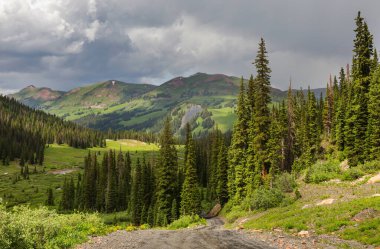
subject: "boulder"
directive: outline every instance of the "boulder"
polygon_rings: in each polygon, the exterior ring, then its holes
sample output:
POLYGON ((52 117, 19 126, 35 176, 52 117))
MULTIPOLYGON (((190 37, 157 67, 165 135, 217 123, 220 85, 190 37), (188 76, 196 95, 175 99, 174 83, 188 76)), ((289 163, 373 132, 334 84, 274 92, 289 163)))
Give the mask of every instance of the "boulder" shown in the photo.
POLYGON ((323 200, 315 205, 318 205, 316 206, 325 205, 329 205, 335 202, 335 199, 330 198, 328 199, 323 200))
POLYGON ((209 212, 206 216, 206 218, 209 218, 216 217, 221 210, 222 208, 220 204, 219 203, 215 205, 209 212))
POLYGON ((373 184, 379 182, 380 182, 380 173, 378 173, 378 174, 370 178, 367 182, 367 184, 373 184))
POLYGON ((303 237, 309 237, 310 236, 308 231, 304 230, 300 231, 298 234, 298 236, 303 237))

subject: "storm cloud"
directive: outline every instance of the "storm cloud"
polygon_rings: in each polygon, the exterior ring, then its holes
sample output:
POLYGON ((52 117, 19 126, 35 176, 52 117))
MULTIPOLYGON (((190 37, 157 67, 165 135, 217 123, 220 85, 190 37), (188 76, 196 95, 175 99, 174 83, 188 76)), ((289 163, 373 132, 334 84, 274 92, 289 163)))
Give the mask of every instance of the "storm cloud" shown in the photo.
POLYGON ((191 1, 161 0, 111 0, 107 1, 93 0, 14 0, 0 2, 0 92, 4 93, 31 84, 65 90, 85 84, 111 79, 116 79, 129 82, 159 84, 176 76, 187 76, 197 72, 216 73, 248 77, 254 70, 252 63, 256 54, 258 42, 261 36, 266 40, 272 72, 272 85, 286 90, 290 76, 294 87, 324 87, 330 74, 336 74, 340 67, 351 62, 354 19, 360 9, 366 19, 376 44, 380 26, 380 19, 377 12, 380 7, 380 2, 375 0, 337 0, 333 1, 321 0, 288 0, 282 1, 268 0, 264 1, 242 0, 195 0, 191 1))

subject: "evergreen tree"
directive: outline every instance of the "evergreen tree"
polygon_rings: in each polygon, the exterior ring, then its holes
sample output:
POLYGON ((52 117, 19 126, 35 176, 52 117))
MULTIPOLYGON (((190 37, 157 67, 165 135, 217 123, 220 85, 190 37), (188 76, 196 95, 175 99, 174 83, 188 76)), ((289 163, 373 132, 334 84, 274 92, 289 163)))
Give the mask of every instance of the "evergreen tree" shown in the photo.
POLYGON ((269 138, 270 116, 269 105, 271 101, 270 94, 270 76, 271 70, 269 67, 269 62, 265 45, 265 40, 261 38, 257 55, 254 63, 257 73, 255 80, 256 88, 255 96, 254 113, 253 112, 249 135, 250 145, 249 143, 248 153, 253 154, 253 160, 250 160, 246 167, 250 168, 254 167, 252 176, 246 177, 250 181, 246 191, 250 191, 260 185, 262 181, 262 177, 268 173, 270 167, 268 157, 267 143, 269 138))
POLYGON ((245 168, 246 150, 248 146, 248 131, 249 111, 247 101, 246 91, 245 90, 243 78, 242 77, 240 85, 240 91, 239 93, 236 111, 237 118, 236 122, 234 126, 232 140, 231 145, 229 149, 229 157, 228 180, 228 188, 230 198, 234 197, 238 200, 244 195, 245 183, 245 168))
POLYGON ((369 31, 366 23, 358 11, 358 15, 356 19, 356 27, 355 31, 356 35, 354 41, 354 52, 352 68, 353 86, 352 84, 353 97, 348 114, 346 128, 347 133, 352 132, 352 135, 347 138, 347 155, 351 166, 355 166, 359 163, 364 161, 366 157, 365 153, 367 149, 365 141, 367 133, 368 121, 368 94, 371 76, 371 69, 373 66, 373 38, 369 31))
POLYGON ((157 209, 156 210, 155 224, 164 226, 168 224, 171 216, 171 208, 173 200, 178 198, 177 171, 178 173, 177 151, 175 147, 175 142, 173 138, 169 117, 165 121, 163 130, 161 136, 160 142, 159 159, 157 167, 156 204, 157 209))
POLYGON ((194 144, 191 139, 189 142, 188 152, 189 152, 187 160, 186 170, 184 183, 182 187, 181 198, 181 214, 184 215, 198 214, 200 212, 201 204, 201 197, 199 191, 199 185, 197 177, 195 161, 195 151, 194 144))
POLYGON ((109 152, 108 159, 108 169, 107 184, 105 202, 105 208, 106 212, 112 212, 116 211, 118 202, 117 189, 117 178, 115 157, 114 153, 111 149, 109 152))
POLYGON ((369 92, 369 98, 368 107, 369 117, 367 133, 368 150, 370 157, 370 159, 375 160, 380 160, 380 67, 378 67, 373 76, 372 79, 369 92))
POLYGON ((47 192, 47 196, 46 205, 49 206, 54 206, 54 199, 53 192, 52 188, 48 188, 47 192))
POLYGON ((216 191, 217 195, 217 198, 220 204, 223 205, 227 202, 229 197, 228 194, 228 175, 227 173, 228 167, 227 148, 223 139, 220 143, 219 149, 218 160, 217 183, 217 187, 216 191))
POLYGON ((142 198, 143 198, 142 179, 142 166, 141 166, 139 158, 138 157, 136 164, 133 182, 132 188, 131 199, 131 215, 132 223, 136 225, 139 225, 141 220, 141 212, 143 207, 143 203, 142 198))

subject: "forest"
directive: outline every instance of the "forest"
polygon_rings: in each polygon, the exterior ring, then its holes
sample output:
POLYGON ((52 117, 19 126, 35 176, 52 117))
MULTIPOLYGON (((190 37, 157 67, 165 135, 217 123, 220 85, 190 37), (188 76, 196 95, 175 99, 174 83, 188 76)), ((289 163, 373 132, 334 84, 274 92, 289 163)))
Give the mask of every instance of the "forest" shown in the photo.
POLYGON ((317 96, 309 90, 305 95, 302 90, 293 92, 290 84, 287 99, 278 104, 271 105, 270 92, 270 70, 265 41, 261 39, 254 64, 256 69, 256 76, 252 75, 246 86, 242 78, 236 111, 238 119, 231 134, 223 134, 216 128, 205 137, 196 139, 192 138, 190 125, 186 126, 183 164, 179 165, 175 139, 172 134, 170 119, 166 119, 160 138, 159 159, 152 164, 143 157, 132 163, 128 154, 112 151, 103 154, 100 164, 95 153, 86 156, 84 176, 77 176, 76 183, 72 178, 64 183, 64 194, 60 206, 62 210, 96 210, 102 212, 126 210, 130 213, 132 222, 137 225, 146 223, 155 226, 165 226, 183 215, 197 214, 216 203, 235 205, 248 201, 254 209, 254 199, 261 195, 282 195, 276 182, 286 172, 296 173, 310 168, 317 160, 332 156, 344 161, 346 157, 351 168, 368 161, 380 159, 380 70, 376 51, 373 46, 373 38, 364 19, 359 13, 356 22, 352 67, 341 68, 338 76, 331 77, 327 85, 327 97, 317 96))

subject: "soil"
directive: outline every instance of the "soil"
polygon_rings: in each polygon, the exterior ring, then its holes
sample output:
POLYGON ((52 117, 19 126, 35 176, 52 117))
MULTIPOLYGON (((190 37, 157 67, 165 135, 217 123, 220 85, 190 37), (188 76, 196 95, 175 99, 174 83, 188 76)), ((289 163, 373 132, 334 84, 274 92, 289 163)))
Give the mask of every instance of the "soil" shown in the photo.
POLYGON ((136 248, 143 249, 172 249, 176 248, 191 249, 198 249, 202 248, 211 249, 235 249, 269 249, 274 248, 259 240, 250 234, 243 231, 223 229, 223 220, 217 218, 208 219, 208 225, 189 229, 171 230, 161 230, 153 229, 128 232, 124 230, 120 230, 105 236, 92 238, 88 243, 78 246, 77 249, 99 249, 103 248, 112 249, 136 248))

